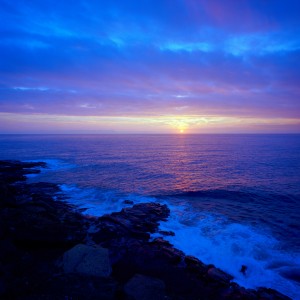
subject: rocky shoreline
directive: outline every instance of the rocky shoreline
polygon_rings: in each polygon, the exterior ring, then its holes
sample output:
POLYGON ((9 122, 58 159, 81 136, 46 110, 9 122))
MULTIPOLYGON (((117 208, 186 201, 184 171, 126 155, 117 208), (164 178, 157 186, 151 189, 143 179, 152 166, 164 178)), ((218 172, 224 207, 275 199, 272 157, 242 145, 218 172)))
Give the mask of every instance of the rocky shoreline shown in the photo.
MULTIPOLYGON (((272 289, 262 288, 255 290, 246 289, 232 282, 233 277, 212 265, 206 265, 195 257, 187 256, 162 238, 151 240, 150 235, 158 230, 159 222, 167 219, 170 212, 167 206, 154 203, 136 204, 114 213, 97 218, 87 217, 67 202, 56 184, 46 183, 26 183, 26 174, 38 173, 37 167, 46 167, 45 163, 31 163, 15 161, 0 161, 0 299, 100 299, 155 300, 166 299, 170 300, 201 299, 239 299, 284 300, 289 298, 272 289)), ((162 234, 174 234, 169 231, 162 234)))

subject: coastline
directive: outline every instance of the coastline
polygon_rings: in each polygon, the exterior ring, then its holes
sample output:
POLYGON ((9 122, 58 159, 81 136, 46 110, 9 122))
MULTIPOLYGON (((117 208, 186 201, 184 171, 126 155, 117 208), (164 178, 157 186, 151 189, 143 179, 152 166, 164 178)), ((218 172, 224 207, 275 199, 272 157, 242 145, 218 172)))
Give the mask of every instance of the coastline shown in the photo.
POLYGON ((186 255, 161 238, 150 240, 150 233, 157 232, 159 223, 169 216, 168 206, 155 203, 136 204, 117 212, 97 218, 91 218, 84 216, 73 206, 68 203, 61 193, 58 185, 49 183, 41 183, 27 184, 25 175, 38 172, 34 167, 45 167, 44 163, 26 163, 15 161, 2 161, 0 164, 1 176, 0 180, 2 197, 0 205, 1 266, 0 299, 175 299, 291 299, 274 290, 266 288, 254 290, 246 289, 232 282, 233 277, 212 265, 206 265, 196 258, 186 255))

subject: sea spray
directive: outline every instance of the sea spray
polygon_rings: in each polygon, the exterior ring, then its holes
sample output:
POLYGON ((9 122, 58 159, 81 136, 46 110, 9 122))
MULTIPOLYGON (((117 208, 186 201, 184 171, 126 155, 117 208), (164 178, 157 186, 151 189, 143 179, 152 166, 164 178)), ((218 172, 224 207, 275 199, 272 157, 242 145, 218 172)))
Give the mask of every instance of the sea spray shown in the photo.
MULTIPOLYGON (((241 224, 231 222, 223 215, 197 211, 187 203, 160 198, 142 196, 134 194, 127 195, 113 190, 108 191, 97 188, 80 188, 75 185, 64 185, 60 186, 63 193, 68 197, 68 201, 80 208, 84 209, 83 213, 88 215, 99 216, 119 211, 123 208, 137 203, 156 202, 167 204, 171 211, 168 221, 160 223, 160 230, 174 232, 175 236, 164 236, 164 238, 186 254, 195 256, 207 264, 213 264, 232 275, 235 282, 247 288, 257 288, 263 286, 275 289, 295 299, 299 300, 300 288, 297 283, 282 276, 282 270, 286 272, 300 266, 300 256, 295 253, 291 253, 281 250, 281 244, 268 231, 259 232, 257 228, 241 224), (247 267, 245 272, 241 272, 242 265, 247 267)), ((158 232, 151 237, 153 238, 161 236, 158 232)))
MULTIPOLYGON (((283 270, 298 271, 298 278, 300 267, 300 253, 291 253, 281 250, 281 244, 270 233, 265 231, 259 232, 257 228, 241 224, 230 222, 225 216, 204 212, 195 211, 187 204, 179 206, 169 203, 171 213, 168 221, 160 223, 160 229, 164 231, 172 231, 176 234, 163 237, 186 254, 195 256, 207 264, 213 264, 227 272, 233 276, 235 282, 247 288, 257 288, 263 286, 275 289, 295 299, 300 299, 300 286, 295 280, 289 280, 283 276, 283 270), (242 271, 243 267, 247 270, 242 271)), ((160 236, 156 233, 153 237, 160 236)))
MULTIPOLYGON (((75 165, 67 162, 63 160, 57 159, 52 159, 48 158, 50 159, 43 159, 42 161, 47 164, 46 165, 45 167, 38 166, 32 169, 40 171, 38 172, 40 173, 32 174, 26 174, 26 178, 29 179, 29 180, 38 176, 40 181, 45 176, 47 176, 47 173, 51 172, 64 171, 77 167, 75 165)), ((41 160, 33 159, 29 159, 31 160, 23 160, 26 162, 40 162, 41 160)))

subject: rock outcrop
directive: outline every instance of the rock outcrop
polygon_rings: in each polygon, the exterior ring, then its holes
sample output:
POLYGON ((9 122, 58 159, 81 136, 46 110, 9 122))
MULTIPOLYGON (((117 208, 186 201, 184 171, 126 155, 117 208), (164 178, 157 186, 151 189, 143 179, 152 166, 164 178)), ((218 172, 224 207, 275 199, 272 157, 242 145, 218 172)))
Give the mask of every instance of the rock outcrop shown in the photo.
MULTIPOLYGON (((120 211, 97 218, 85 217, 73 206, 66 202, 57 185, 48 183, 27 184, 25 174, 40 172, 34 168, 46 166, 42 163, 29 163, 2 161, 0 167, 0 299, 119 299, 130 300, 167 299, 171 300, 202 299, 251 299, 285 300, 289 298, 271 289, 263 288, 256 290, 248 290, 232 282, 232 277, 214 266, 204 264, 195 257, 187 256, 162 238, 151 239, 150 234, 158 231, 159 223, 167 219, 170 212, 167 206, 156 203, 146 203, 129 206, 120 211)), ((172 232, 161 232, 162 235, 172 235, 172 232)))
POLYGON ((108 250, 99 246, 90 246, 82 244, 79 244, 64 253, 63 258, 63 268, 65 273, 81 274, 84 275, 100 277, 108 277, 111 273, 111 267, 109 259, 109 255, 108 250))

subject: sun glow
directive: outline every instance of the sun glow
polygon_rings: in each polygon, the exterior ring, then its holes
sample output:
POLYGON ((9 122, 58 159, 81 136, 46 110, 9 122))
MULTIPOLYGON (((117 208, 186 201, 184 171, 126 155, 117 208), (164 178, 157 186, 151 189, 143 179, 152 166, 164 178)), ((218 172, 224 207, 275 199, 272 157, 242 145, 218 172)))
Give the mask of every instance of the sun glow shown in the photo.
POLYGON ((210 133, 227 133, 260 131, 265 132, 271 132, 272 128, 283 126, 283 128, 287 128, 291 126, 299 128, 300 124, 300 120, 295 118, 294 119, 284 118, 271 118, 267 119, 261 118, 245 118, 239 117, 217 116, 192 115, 178 116, 122 117, 114 116, 110 117, 102 116, 79 116, 47 114, 24 114, 6 113, 0 112, 0 133, 6 133, 5 128, 11 128, 10 132, 15 133, 20 132, 43 133, 58 133, 91 133, 167 133, 177 134, 210 133))

